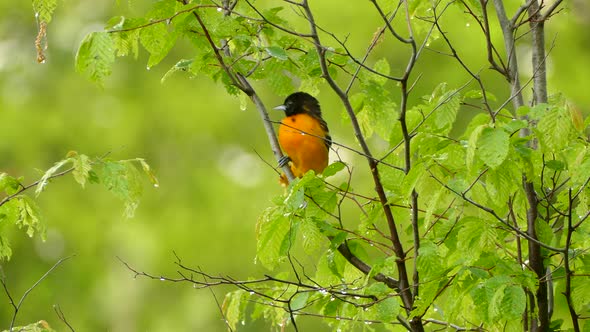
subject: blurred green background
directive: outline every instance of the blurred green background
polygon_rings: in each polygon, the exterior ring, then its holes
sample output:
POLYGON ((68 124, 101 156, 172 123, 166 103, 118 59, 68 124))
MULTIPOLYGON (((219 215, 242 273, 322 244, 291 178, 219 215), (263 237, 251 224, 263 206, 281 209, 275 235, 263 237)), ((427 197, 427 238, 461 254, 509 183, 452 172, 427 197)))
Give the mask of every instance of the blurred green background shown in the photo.
MULTIPOLYGON (((255 263, 255 225, 258 217, 274 196, 281 194, 276 173, 256 155, 274 164, 260 119, 251 105, 244 111, 240 110, 238 99, 228 96, 223 87, 205 78, 190 79, 182 75, 174 76, 162 84, 160 78, 178 59, 190 57, 190 49, 182 41, 160 65, 146 71, 147 55, 142 50, 138 59, 119 58, 103 89, 87 81, 73 70, 76 48, 87 32, 101 30, 105 22, 114 15, 140 16, 153 2, 132 1, 132 8, 124 1, 71 0, 60 4, 48 29, 47 63, 37 65, 34 44, 37 28, 31 5, 28 1, 0 1, 0 171, 25 178, 26 183, 32 182, 71 149, 94 157, 110 152, 113 159, 144 157, 155 168, 161 187, 153 189, 146 180, 144 196, 134 219, 123 218, 123 204, 100 186, 88 185, 84 190, 69 177, 53 181, 38 201, 48 228, 47 241, 28 238, 23 230, 14 230, 9 235, 13 251, 12 260, 1 264, 10 291, 16 299, 60 258, 77 254, 57 269, 30 294, 18 315, 17 325, 46 319, 55 329, 64 330, 52 308, 58 304, 74 328, 86 331, 224 331, 222 318, 210 291, 194 290, 191 286, 137 278, 119 262, 118 257, 142 271, 173 276, 175 272, 173 250, 189 265, 214 274, 230 275, 241 280, 268 272, 255 263)), ((561 91, 586 114, 590 106, 590 61, 589 6, 581 0, 568 3, 564 11, 549 21, 547 34, 548 44, 554 44, 549 60, 550 91, 561 91)), ((360 57, 380 23, 369 3, 332 1, 311 1, 321 25, 343 37, 350 32, 349 47, 360 57)), ((467 81, 467 76, 452 59, 426 51, 415 73, 425 74, 413 95, 413 104, 444 80, 453 88, 467 81)), ((464 17, 458 7, 451 10, 445 26, 458 50, 475 69, 486 68, 482 37, 475 23, 464 17)), ((348 123, 341 121, 342 110, 333 94, 324 85, 319 97, 335 140, 352 146, 354 142, 348 123)), ((370 61, 387 56, 395 74, 405 67, 407 50, 386 44, 376 50, 370 61)), ((488 88, 503 101, 509 90, 497 74, 485 70, 482 76, 490 82, 488 88)), ((13 313, 5 295, 0 293, 0 330, 8 328, 13 313)), ((285 96, 274 95, 262 82, 258 87, 268 107, 281 103, 285 96)), ((366 169, 363 161, 341 151, 360 173, 366 169)), ((247 321, 244 331, 269 330, 263 323, 247 321)), ((444 49, 444 43, 440 39, 432 41, 430 47, 444 49)), ((215 290, 220 301, 228 288, 215 290)), ((527 51, 523 46, 521 61, 526 61, 527 51)), ((524 75, 531 69, 522 65, 524 75)), ((497 45, 503 45, 496 32, 497 45)))

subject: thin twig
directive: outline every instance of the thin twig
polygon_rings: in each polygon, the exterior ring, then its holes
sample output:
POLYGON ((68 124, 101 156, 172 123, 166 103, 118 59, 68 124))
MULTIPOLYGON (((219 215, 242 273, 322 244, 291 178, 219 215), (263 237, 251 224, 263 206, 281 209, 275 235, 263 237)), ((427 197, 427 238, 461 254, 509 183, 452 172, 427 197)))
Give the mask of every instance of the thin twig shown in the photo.
MULTIPOLYGON (((9 332, 12 332, 17 315, 23 303, 26 298, 33 290, 37 286, 45 279, 49 276, 49 274, 64 262, 75 256, 75 254, 64 258, 59 259, 55 264, 36 281, 30 288, 25 291, 20 299, 18 304, 15 307, 11 298, 11 303, 13 303, 14 311, 13 315, 9 329, 9 332)), ((4 281, 3 284, 4 286, 4 281)))
POLYGON ((71 325, 67 320, 61 308, 58 304, 57 304, 53 306, 55 312, 59 319, 68 327, 71 332, 75 332, 74 328, 71 325))

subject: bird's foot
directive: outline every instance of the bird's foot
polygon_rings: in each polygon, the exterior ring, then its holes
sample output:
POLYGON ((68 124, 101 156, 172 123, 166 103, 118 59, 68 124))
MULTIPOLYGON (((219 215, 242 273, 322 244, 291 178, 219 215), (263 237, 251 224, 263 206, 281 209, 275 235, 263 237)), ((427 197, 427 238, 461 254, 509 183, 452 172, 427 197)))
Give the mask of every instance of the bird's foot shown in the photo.
POLYGON ((278 162, 278 166, 281 168, 287 165, 291 160, 289 156, 285 155, 281 157, 278 162))

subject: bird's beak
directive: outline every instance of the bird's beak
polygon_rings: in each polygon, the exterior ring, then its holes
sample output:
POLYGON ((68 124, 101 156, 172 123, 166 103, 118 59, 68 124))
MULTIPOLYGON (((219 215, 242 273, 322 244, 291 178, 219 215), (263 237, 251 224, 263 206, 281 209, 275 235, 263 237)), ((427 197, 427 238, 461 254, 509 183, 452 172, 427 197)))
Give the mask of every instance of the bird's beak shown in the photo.
POLYGON ((275 107, 272 109, 282 111, 286 111, 286 108, 288 108, 284 105, 280 105, 275 107))

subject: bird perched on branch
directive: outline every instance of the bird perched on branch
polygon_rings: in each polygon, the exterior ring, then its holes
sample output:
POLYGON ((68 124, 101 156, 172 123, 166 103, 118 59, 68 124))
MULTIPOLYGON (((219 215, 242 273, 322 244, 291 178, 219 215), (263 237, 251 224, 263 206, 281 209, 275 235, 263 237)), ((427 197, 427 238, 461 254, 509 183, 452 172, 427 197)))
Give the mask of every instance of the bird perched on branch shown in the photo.
MULTIPOLYGON (((279 166, 281 167, 289 163, 294 176, 301 177, 309 170, 314 170, 316 174, 321 174, 328 164, 329 149, 332 142, 326 121, 322 117, 319 103, 316 98, 304 92, 297 92, 288 96, 283 104, 274 108, 278 110, 284 111, 286 116, 281 122, 278 133, 278 137, 279 143, 285 155, 279 162, 279 166)), ((284 185, 289 184, 286 176, 282 174, 279 182, 284 185)))

